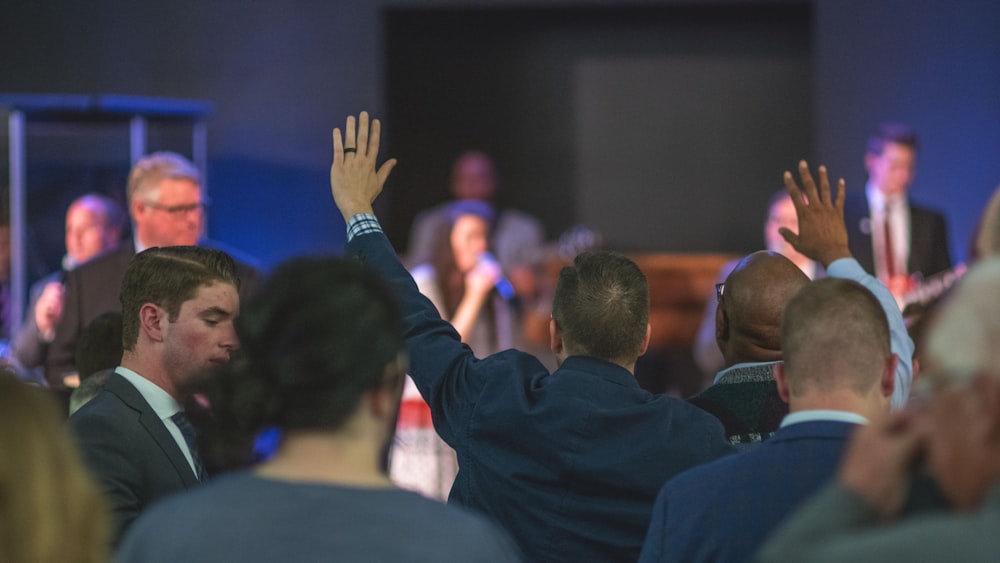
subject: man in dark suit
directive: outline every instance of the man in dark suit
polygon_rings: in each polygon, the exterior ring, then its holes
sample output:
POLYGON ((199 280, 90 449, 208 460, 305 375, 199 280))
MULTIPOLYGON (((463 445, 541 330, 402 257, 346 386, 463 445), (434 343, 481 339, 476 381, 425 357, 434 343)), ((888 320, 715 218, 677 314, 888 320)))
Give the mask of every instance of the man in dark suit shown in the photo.
MULTIPOLYGON (((857 425, 885 415, 894 391, 897 358, 890 347, 890 330, 905 333, 902 317, 889 292, 877 282, 870 285, 879 296, 853 280, 830 277, 805 285, 786 306, 780 329, 784 361, 775 368, 778 392, 791 410, 774 436, 752 451, 694 468, 669 481, 658 496, 640 562, 751 561, 757 547, 786 514, 833 475, 847 437, 857 425)), ((801 235, 789 242, 833 271, 846 266, 861 270, 849 254, 843 221, 827 187, 819 194, 805 170, 804 181, 809 207, 802 205, 801 195, 797 196, 801 235)), ((826 185, 826 173, 821 168, 821 184, 826 185)))
MULTIPOLYGON (((200 174, 194 165, 182 156, 167 152, 158 152, 143 158, 135 164, 129 175, 127 190, 129 213, 133 222, 134 239, 126 242, 68 273, 66 277, 63 316, 56 329, 46 362, 45 376, 51 387, 62 388, 64 376, 75 373, 75 345, 80 333, 89 322, 104 312, 121 310, 118 290, 125 271, 136 252, 155 247, 199 245, 210 247, 219 247, 213 243, 201 240, 207 203, 201 187, 200 174)), ((237 260, 237 269, 244 297, 252 290, 257 273, 253 266, 237 260)))
POLYGON ((908 197, 908 188, 914 177, 918 139, 911 128, 899 124, 883 124, 869 140, 864 162, 870 178, 863 193, 855 192, 849 196, 845 205, 845 221, 848 229, 851 252, 867 271, 885 283, 895 295, 900 296, 911 290, 920 280, 951 268, 945 219, 940 213, 911 203, 908 197))
POLYGON ((117 521, 118 537, 142 511, 157 498, 195 486, 205 474, 194 444, 193 432, 182 411, 186 387, 213 366, 227 362, 237 343, 233 322, 239 310, 238 281, 233 260, 222 251, 196 247, 154 248, 137 254, 125 273, 121 290, 123 307, 122 336, 124 351, 121 362, 98 395, 68 419, 86 461, 103 486, 117 521))
POLYGON ((634 377, 634 364, 649 342, 648 288, 645 276, 630 259, 611 253, 584 253, 560 273, 550 326, 551 346, 561 366, 551 374, 534 356, 511 349, 479 360, 418 289, 386 239, 371 207, 395 161, 375 169, 380 130, 377 119, 369 135, 368 114, 362 113, 358 124, 349 116, 344 141, 336 128, 331 182, 334 198, 348 225, 348 250, 383 276, 401 301, 412 378, 431 409, 435 430, 457 453, 460 467, 449 500, 487 513, 513 535, 530 561, 624 561, 636 559, 656 492, 669 476, 731 452, 717 419, 685 402, 641 390, 634 377))

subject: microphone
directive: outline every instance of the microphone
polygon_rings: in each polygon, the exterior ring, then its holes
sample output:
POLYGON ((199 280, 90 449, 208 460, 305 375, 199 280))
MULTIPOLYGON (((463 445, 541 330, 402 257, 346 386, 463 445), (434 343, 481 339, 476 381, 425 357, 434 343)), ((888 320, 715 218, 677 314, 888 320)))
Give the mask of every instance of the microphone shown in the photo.
POLYGON ((497 260, 490 252, 484 252, 480 254, 478 261, 480 263, 489 263, 495 265, 500 272, 500 276, 495 283, 495 288, 501 297, 507 300, 511 300, 515 298, 515 292, 513 287, 509 280, 504 276, 497 260))

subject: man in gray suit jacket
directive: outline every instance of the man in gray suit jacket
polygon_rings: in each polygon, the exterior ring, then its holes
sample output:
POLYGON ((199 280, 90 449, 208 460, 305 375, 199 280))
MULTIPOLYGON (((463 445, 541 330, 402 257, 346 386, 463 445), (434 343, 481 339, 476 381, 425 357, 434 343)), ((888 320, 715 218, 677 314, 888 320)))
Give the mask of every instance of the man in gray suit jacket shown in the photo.
POLYGON ((192 487, 205 476, 195 443, 193 430, 182 414, 187 386, 214 366, 227 362, 237 343, 233 322, 239 310, 238 283, 232 258, 221 251, 197 247, 152 248, 136 255, 125 274, 121 289, 123 309, 122 330, 124 352, 121 362, 98 395, 68 420, 79 442, 84 458, 102 485, 117 520, 118 537, 147 506, 160 497, 192 487))
POLYGON ((995 532, 1000 526, 1000 359, 995 342, 1000 341, 1000 299, 1000 259, 992 258, 974 266, 944 305, 927 340, 928 370, 920 375, 925 388, 917 408, 888 416, 858 431, 851 441, 835 481, 788 520, 786 524, 760 552, 758 561, 856 562, 861 561, 995 561, 1000 550, 1000 537, 995 532), (911 473, 922 458, 957 511, 886 524, 886 520, 898 514, 911 473))

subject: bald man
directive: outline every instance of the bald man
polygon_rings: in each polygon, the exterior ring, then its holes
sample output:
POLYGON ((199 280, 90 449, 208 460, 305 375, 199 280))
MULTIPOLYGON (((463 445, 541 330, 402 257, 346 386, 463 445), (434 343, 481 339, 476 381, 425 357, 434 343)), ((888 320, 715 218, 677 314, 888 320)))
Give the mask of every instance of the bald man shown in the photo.
POLYGON ((67 251, 62 261, 62 269, 45 276, 33 285, 30 292, 31 301, 25 321, 13 341, 12 354, 23 370, 22 374, 40 382, 44 381, 39 368, 44 364, 50 343, 54 340, 55 329, 62 317, 64 290, 63 280, 67 272, 114 247, 120 242, 124 226, 124 213, 118 203, 102 194, 84 194, 72 202, 66 213, 65 246, 67 251))
MULTIPOLYGON (((764 229, 764 239, 767 250, 777 253, 789 259, 812 280, 824 275, 820 266, 809 258, 797 252, 779 233, 779 229, 784 228, 797 232, 798 223, 793 202, 783 188, 770 197, 764 229)), ((717 303, 716 295, 711 295, 707 301, 692 353, 696 364, 710 383, 718 372, 726 365, 715 338, 717 303)), ((720 270, 716 283, 724 283, 741 260, 734 260, 725 264, 720 270)))
MULTIPOLYGON (((740 447, 751 447, 774 434, 789 409, 778 393, 774 370, 782 361, 781 318, 788 301, 810 281, 793 263, 778 254, 762 251, 746 257, 719 288, 716 321, 716 339, 725 360, 725 368, 716 375, 712 386, 690 399, 692 403, 716 416, 722 422, 730 442, 740 447)), ((900 358, 895 373, 896 382, 892 403, 897 409, 905 404, 912 378, 913 343, 907 334, 897 306, 879 281, 864 271, 847 249, 847 235, 843 220, 843 198, 841 192, 838 215, 820 224, 824 230, 818 234, 807 232, 802 235, 820 240, 827 246, 802 248, 795 246, 799 251, 824 266, 828 276, 854 280, 879 296, 890 323, 892 351, 900 358), (839 252, 829 252, 834 246, 839 252)), ((803 213, 814 213, 819 209, 796 201, 796 208, 801 226, 803 213)), ((804 183, 813 181, 803 163, 800 167, 804 183)), ((793 189, 795 182, 786 176, 786 188, 793 189)), ((785 238, 797 236, 788 229, 782 228, 785 238)))

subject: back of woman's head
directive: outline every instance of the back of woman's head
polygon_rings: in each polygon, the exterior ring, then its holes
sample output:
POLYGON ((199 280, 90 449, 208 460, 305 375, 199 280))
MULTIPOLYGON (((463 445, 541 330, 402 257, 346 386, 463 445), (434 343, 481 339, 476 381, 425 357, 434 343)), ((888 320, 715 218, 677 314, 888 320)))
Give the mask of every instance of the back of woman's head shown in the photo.
POLYGON ((53 398, 41 389, 27 386, 3 370, 0 374, 0 561, 15 563, 107 562, 110 537, 109 518, 103 498, 83 466, 76 448, 62 422, 63 418, 53 398))
POLYGON ((371 272, 357 262, 337 259, 312 259, 300 258, 281 265, 250 300, 242 306, 236 324, 243 356, 231 365, 216 383, 216 392, 210 398, 217 416, 230 417, 244 436, 273 425, 285 430, 304 429, 338 429, 354 413, 363 393, 381 385, 388 365, 395 361, 403 346, 400 314, 389 289, 371 272))

